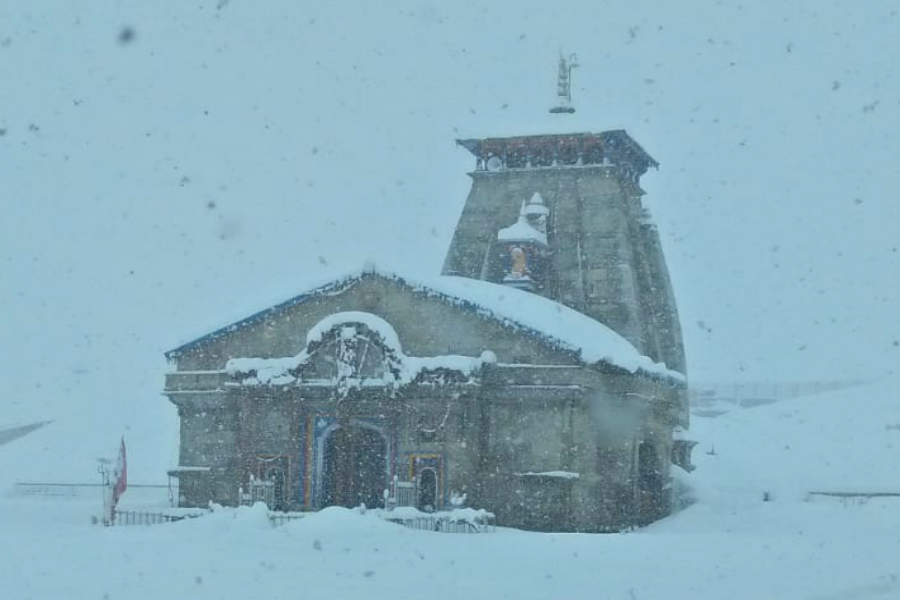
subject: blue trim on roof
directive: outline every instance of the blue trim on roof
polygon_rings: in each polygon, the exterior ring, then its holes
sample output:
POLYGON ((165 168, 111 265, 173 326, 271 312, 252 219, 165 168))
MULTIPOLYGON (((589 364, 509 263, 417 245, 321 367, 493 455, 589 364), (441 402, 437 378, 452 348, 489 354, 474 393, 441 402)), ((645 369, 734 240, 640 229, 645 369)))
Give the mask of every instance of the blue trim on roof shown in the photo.
POLYGON ((337 291, 342 291, 364 278, 369 272, 345 277, 308 291, 275 305, 257 312, 245 318, 188 342, 166 352, 165 357, 170 360, 179 356, 190 350, 194 349, 239 329, 262 321, 267 317, 284 309, 292 307, 314 297, 337 291))

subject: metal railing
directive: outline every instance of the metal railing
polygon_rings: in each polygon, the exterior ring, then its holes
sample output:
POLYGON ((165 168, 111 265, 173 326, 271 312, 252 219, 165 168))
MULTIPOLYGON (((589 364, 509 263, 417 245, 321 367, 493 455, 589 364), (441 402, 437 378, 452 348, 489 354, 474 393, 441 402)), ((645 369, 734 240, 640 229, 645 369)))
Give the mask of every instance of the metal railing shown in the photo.
MULTIPOLYGON (((115 510, 115 520, 111 522, 105 522, 104 525, 111 526, 131 526, 156 525, 175 522, 181 520, 205 516, 214 511, 202 509, 195 512, 186 512, 182 514, 168 514, 163 512, 120 510, 115 510)), ((292 521, 302 519, 305 515, 304 513, 290 512, 282 512, 268 511, 268 519, 272 526, 280 526, 292 521)))
MULTIPOLYGON (((426 514, 415 516, 395 516, 388 512, 377 516, 389 522, 413 529, 445 533, 487 533, 497 531, 491 517, 478 517, 474 519, 462 520, 450 518, 449 513, 426 514)), ((169 514, 162 512, 123 510, 115 510, 115 521, 103 523, 108 526, 145 526, 165 524, 203 516, 213 511, 205 510, 180 514, 169 514)), ((269 511, 268 516, 269 521, 274 528, 283 525, 306 517, 306 513, 269 511)))
POLYGON ((268 517, 271 524, 277 527, 289 523, 289 522, 299 520, 305 517, 305 513, 289 512, 269 512, 268 517))
POLYGON ((159 512, 120 510, 116 510, 114 521, 106 524, 112 526, 127 526, 154 525, 173 522, 201 515, 199 514, 171 515, 159 512))
POLYGON ((885 499, 900 500, 900 492, 893 491, 889 492, 885 491, 879 492, 855 492, 833 491, 811 491, 807 493, 805 500, 811 502, 818 498, 830 499, 840 501, 843 506, 858 505, 863 505, 874 499, 885 499))
POLYGON ((271 508, 275 503, 275 482, 263 480, 251 479, 246 489, 243 486, 239 488, 239 495, 242 505, 251 506, 257 502, 262 502, 271 508))
POLYGON ((402 516, 393 516, 388 512, 379 516, 385 520, 412 529, 445 533, 488 533, 497 531, 492 517, 481 517, 471 520, 456 520, 451 518, 446 514, 437 513, 412 517, 402 516))

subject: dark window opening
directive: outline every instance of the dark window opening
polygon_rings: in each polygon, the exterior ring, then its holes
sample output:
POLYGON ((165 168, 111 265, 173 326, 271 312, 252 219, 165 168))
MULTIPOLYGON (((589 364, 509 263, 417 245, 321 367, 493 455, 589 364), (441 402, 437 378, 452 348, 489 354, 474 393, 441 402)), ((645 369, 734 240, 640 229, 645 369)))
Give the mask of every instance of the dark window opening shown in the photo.
POLYGON ((437 475, 434 469, 428 468, 420 472, 418 478, 418 492, 417 507, 421 510, 427 512, 432 512, 437 509, 437 475))
POLYGON ((383 492, 387 485, 386 459, 387 453, 386 444, 379 431, 357 426, 349 426, 336 429, 325 442, 322 506, 342 506, 350 508, 364 504, 368 507, 379 506, 383 498, 383 492))

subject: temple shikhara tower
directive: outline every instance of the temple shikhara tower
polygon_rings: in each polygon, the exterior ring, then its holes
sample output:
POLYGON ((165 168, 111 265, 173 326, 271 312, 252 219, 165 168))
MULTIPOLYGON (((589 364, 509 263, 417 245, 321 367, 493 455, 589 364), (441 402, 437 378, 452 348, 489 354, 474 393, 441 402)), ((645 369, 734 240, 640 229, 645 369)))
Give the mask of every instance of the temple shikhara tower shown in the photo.
POLYGON ((472 187, 444 264, 443 273, 506 284, 529 290, 574 309, 610 327, 634 345, 641 353, 684 373, 685 363, 680 327, 671 284, 656 229, 641 201, 640 176, 658 164, 623 130, 605 132, 458 140, 459 144, 472 153, 476 161, 472 187))
MULTIPOLYGON (((658 233, 641 201, 640 177, 657 162, 623 130, 457 140, 473 157, 472 186, 447 253, 441 275, 422 280, 371 267, 337 276, 327 285, 301 293, 166 353, 173 367, 164 390, 181 418, 180 464, 169 472, 178 482, 180 506, 265 502, 274 510, 317 510, 326 506, 411 507, 430 513, 465 505, 490 511, 501 525, 548 531, 614 531, 651 522, 671 512, 671 468, 691 471, 686 370, 678 315, 658 233)), ((558 104, 550 110, 564 120, 572 111, 570 87, 574 56, 560 59, 558 104)))

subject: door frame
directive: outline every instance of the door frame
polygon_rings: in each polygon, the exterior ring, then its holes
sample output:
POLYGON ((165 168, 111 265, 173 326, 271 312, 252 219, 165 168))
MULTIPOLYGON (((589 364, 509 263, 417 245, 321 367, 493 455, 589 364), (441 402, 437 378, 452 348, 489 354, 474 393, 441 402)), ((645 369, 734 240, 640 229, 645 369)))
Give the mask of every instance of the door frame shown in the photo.
POLYGON ((393 450, 390 437, 386 432, 384 427, 359 419, 350 419, 348 423, 344 424, 336 422, 328 426, 316 440, 315 489, 314 508, 318 510, 324 508, 325 489, 324 482, 325 449, 328 439, 338 430, 346 426, 349 427, 354 426, 375 431, 380 435, 384 443, 385 453, 384 475, 385 487, 389 484, 391 472, 391 458, 393 450))

